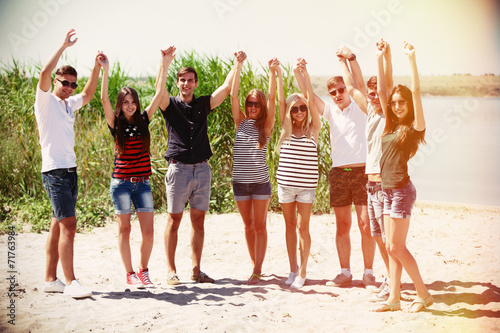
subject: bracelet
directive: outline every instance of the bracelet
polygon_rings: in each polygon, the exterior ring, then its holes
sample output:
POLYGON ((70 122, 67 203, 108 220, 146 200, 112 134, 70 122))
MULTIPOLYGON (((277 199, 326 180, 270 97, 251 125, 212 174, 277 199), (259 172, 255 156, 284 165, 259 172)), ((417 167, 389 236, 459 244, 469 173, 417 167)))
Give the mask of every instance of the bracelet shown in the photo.
POLYGON ((349 61, 353 61, 356 60, 356 55, 353 53, 350 58, 348 58, 349 61))

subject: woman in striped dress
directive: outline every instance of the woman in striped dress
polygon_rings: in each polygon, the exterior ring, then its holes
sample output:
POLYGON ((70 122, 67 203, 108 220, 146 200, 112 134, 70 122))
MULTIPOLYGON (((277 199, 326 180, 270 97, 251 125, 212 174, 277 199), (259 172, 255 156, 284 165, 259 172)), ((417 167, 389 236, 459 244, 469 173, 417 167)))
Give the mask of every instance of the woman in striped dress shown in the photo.
POLYGON ((156 88, 156 93, 148 107, 141 113, 139 98, 135 89, 128 87, 122 88, 118 94, 114 112, 108 95, 109 75, 109 62, 106 56, 102 56, 99 61, 103 69, 103 76, 101 90, 101 98, 106 120, 110 131, 115 141, 115 159, 113 172, 110 184, 110 192, 114 206, 119 228, 118 235, 118 247, 126 273, 126 284, 138 288, 150 287, 154 286, 149 277, 148 264, 153 247, 154 227, 154 216, 153 201, 149 179, 151 174, 150 151, 150 135, 148 127, 151 118, 158 107, 161 99, 166 81, 168 67, 175 56, 175 47, 171 46, 166 50, 162 50, 162 65, 157 79, 159 83, 156 88), (140 248, 140 264, 135 272, 133 266, 130 245, 131 219, 131 203, 132 201, 139 221, 142 235, 142 240, 140 248))
POLYGON ((286 225, 286 238, 287 250, 290 263, 290 271, 289 276, 285 283, 295 289, 300 289, 306 281, 306 268, 311 245, 311 239, 309 231, 309 222, 318 182, 318 165, 317 142, 321 125, 319 114, 314 101, 314 96, 309 75, 306 68, 306 61, 300 57, 294 71, 297 80, 305 83, 306 91, 306 96, 299 94, 292 94, 283 104, 284 96, 282 91, 278 91, 279 107, 282 129, 279 145, 280 149, 280 155, 277 176, 279 201, 281 205, 286 225), (297 228, 299 237, 300 260, 300 268, 297 259, 297 228))
POLYGON ((231 90, 231 107, 236 130, 235 144, 233 150, 233 190, 235 200, 245 226, 245 237, 254 270, 248 280, 248 284, 257 284, 261 279, 261 271, 267 247, 267 230, 266 225, 267 215, 271 194, 271 189, 268 168, 266 161, 267 145, 273 129, 275 118, 276 75, 281 75, 279 61, 275 58, 269 61, 270 77, 269 85, 268 100, 262 91, 254 89, 249 92, 246 98, 243 111, 240 107, 239 90, 241 69, 246 56, 238 56, 235 64, 236 71, 231 90))

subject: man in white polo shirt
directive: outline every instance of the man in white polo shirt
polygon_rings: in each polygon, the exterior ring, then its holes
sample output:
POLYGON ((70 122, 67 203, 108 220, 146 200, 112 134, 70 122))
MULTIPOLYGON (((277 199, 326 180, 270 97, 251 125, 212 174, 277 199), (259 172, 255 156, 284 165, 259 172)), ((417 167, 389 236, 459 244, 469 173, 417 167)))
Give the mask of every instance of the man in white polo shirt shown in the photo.
POLYGON ((92 296, 92 292, 83 288, 75 277, 73 265, 73 246, 77 223, 75 215, 76 202, 78 193, 78 181, 76 169, 76 156, 74 150, 74 125, 75 117, 74 112, 88 103, 92 99, 97 87, 100 69, 97 57, 90 77, 82 92, 78 95, 72 96, 77 86, 77 72, 72 66, 62 66, 56 72, 53 80, 52 73, 65 49, 76 44, 77 38, 73 39, 76 31, 70 30, 66 35, 63 43, 42 69, 36 92, 35 106, 35 114, 37 122, 42 152, 42 180, 52 206, 52 216, 51 225, 46 246, 46 273, 42 291, 47 292, 60 292, 75 298, 83 298, 92 296), (66 284, 60 281, 56 275, 59 258, 63 269, 66 284), (51 93, 52 82, 54 87, 51 93))

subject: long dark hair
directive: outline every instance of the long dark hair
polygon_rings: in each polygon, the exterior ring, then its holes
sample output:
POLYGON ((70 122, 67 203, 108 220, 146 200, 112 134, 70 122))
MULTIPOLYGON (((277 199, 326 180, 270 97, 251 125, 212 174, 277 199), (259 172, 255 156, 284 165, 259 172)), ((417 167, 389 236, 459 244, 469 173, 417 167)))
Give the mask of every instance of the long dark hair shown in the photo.
POLYGON ((143 147, 142 153, 147 152, 149 155, 150 147, 150 135, 147 123, 142 119, 138 94, 137 94, 136 90, 130 87, 124 87, 119 91, 115 108, 115 123, 116 137, 115 139, 117 152, 119 156, 125 153, 125 130, 128 124, 128 123, 122 110, 122 106, 126 96, 129 94, 132 96, 133 100, 137 107, 135 112, 132 117, 132 122, 138 126, 143 147))
POLYGON ((252 89, 248 94, 245 101, 245 115, 249 120, 247 109, 247 105, 249 97, 253 96, 257 99, 261 106, 261 111, 259 114, 258 119, 256 119, 255 125, 258 129, 259 134, 258 147, 261 150, 265 145, 267 141, 265 132, 265 128, 267 117, 267 100, 265 94, 261 90, 257 89, 252 89))
MULTIPOLYGON (((415 118, 414 110, 413 97, 411 90, 403 85, 397 85, 392 89, 389 99, 389 103, 387 107, 386 121, 383 136, 398 130, 397 144, 401 147, 403 147, 409 144, 408 139, 409 134, 413 127, 415 118), (391 104, 394 94, 399 94, 407 104, 408 111, 401 123, 392 110, 391 104)), ((420 143, 425 143, 423 131, 422 134, 416 141, 410 150, 410 157, 413 157, 417 151, 420 143)))

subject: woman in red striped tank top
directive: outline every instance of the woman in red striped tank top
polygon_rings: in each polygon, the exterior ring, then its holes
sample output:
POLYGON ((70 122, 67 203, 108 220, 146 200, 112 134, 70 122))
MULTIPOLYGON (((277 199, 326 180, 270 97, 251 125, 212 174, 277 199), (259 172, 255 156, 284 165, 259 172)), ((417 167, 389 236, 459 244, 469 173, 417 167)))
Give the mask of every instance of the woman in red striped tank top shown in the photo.
POLYGON ((150 135, 148 127, 151 118, 158 107, 163 93, 169 66, 175 56, 175 47, 171 46, 167 49, 161 51, 162 57, 162 64, 157 79, 156 92, 149 106, 141 113, 138 94, 133 88, 125 87, 119 91, 114 112, 108 95, 109 73, 109 61, 104 54, 99 60, 103 70, 103 76, 101 90, 101 99, 108 127, 115 141, 115 161, 110 186, 110 191, 119 227, 118 238, 118 247, 126 272, 126 284, 136 288, 155 287, 149 278, 148 264, 154 241, 154 216, 153 201, 149 179, 151 174, 150 153, 150 135), (140 249, 140 264, 135 272, 133 268, 130 244, 131 220, 131 204, 132 202, 140 224, 142 239, 140 249))

